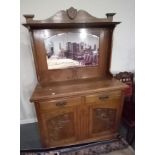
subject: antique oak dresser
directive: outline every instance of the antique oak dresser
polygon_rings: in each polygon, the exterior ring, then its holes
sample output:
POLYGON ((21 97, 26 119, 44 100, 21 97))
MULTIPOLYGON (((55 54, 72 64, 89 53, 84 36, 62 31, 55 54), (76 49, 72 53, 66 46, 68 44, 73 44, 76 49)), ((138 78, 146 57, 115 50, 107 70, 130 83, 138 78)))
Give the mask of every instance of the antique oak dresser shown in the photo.
POLYGON ((23 25, 28 28, 30 35, 34 60, 38 82, 30 100, 34 102, 37 115, 41 138, 42 143, 44 147, 49 147, 62 146, 90 142, 100 140, 108 140, 116 137, 121 117, 123 103, 124 89, 128 86, 113 78, 110 72, 110 68, 112 51, 112 37, 115 26, 121 22, 113 22, 114 13, 107 13, 105 18, 98 18, 94 17, 84 10, 77 10, 72 7, 58 12, 50 18, 43 20, 34 20, 34 15, 24 15, 27 21, 23 25))

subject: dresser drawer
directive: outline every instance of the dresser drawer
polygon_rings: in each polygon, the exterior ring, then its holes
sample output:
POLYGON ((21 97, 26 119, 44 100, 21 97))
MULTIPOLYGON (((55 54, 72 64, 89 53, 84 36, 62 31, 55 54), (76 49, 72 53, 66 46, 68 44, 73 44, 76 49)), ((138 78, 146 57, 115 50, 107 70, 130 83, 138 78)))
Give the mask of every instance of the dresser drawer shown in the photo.
POLYGON ((69 107, 79 105, 81 104, 81 97, 76 97, 74 98, 64 98, 56 100, 52 100, 44 102, 40 102, 39 104, 40 110, 45 111, 49 111, 51 109, 63 108, 62 109, 65 107, 69 107))
POLYGON ((87 104, 92 103, 97 103, 95 102, 100 103, 101 103, 117 99, 120 99, 121 97, 121 91, 109 91, 111 92, 107 91, 109 92, 103 92, 95 94, 89 95, 86 96, 86 102, 87 104))

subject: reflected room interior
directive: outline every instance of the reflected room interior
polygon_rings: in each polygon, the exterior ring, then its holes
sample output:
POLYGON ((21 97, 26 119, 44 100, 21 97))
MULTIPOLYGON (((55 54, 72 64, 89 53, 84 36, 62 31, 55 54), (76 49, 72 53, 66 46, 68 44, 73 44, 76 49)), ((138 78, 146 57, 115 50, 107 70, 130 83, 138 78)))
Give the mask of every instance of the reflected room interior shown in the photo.
POLYGON ((46 55, 48 68, 49 70, 54 69, 61 69, 73 67, 95 66, 98 65, 99 49, 99 36, 89 33, 88 33, 86 29, 80 29, 80 31, 78 32, 69 32, 59 33, 55 35, 50 36, 44 39, 44 43, 46 51, 46 55))

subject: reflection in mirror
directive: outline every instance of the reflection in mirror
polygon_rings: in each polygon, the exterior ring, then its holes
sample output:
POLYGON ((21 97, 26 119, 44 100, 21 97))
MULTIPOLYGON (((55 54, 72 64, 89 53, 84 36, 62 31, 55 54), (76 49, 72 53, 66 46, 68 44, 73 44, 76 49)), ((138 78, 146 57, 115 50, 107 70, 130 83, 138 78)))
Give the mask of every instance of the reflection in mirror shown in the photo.
POLYGON ((46 53, 48 69, 59 69, 73 67, 93 66, 94 66, 98 65, 99 45, 99 38, 98 36, 86 33, 85 29, 81 29, 80 32, 70 32, 62 33, 49 37, 44 40, 45 46, 47 53, 46 53))

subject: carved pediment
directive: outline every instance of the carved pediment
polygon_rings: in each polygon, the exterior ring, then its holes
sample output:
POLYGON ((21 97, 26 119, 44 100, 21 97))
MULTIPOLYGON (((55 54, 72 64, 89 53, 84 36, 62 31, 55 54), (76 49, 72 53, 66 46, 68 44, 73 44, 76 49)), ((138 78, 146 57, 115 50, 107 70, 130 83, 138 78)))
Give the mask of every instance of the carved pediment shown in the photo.
POLYGON ((62 10, 58 12, 52 16, 44 20, 33 20, 34 15, 24 15, 24 16, 26 19, 27 23, 84 23, 101 22, 112 22, 113 18, 113 15, 114 17, 115 13, 110 13, 106 14, 107 18, 97 18, 93 16, 86 11, 82 10, 78 10, 73 7, 70 7, 70 8, 66 10, 62 10))
POLYGON ((74 19, 77 15, 77 9, 76 9, 72 7, 70 7, 70 8, 66 10, 67 14, 70 19, 74 19))

